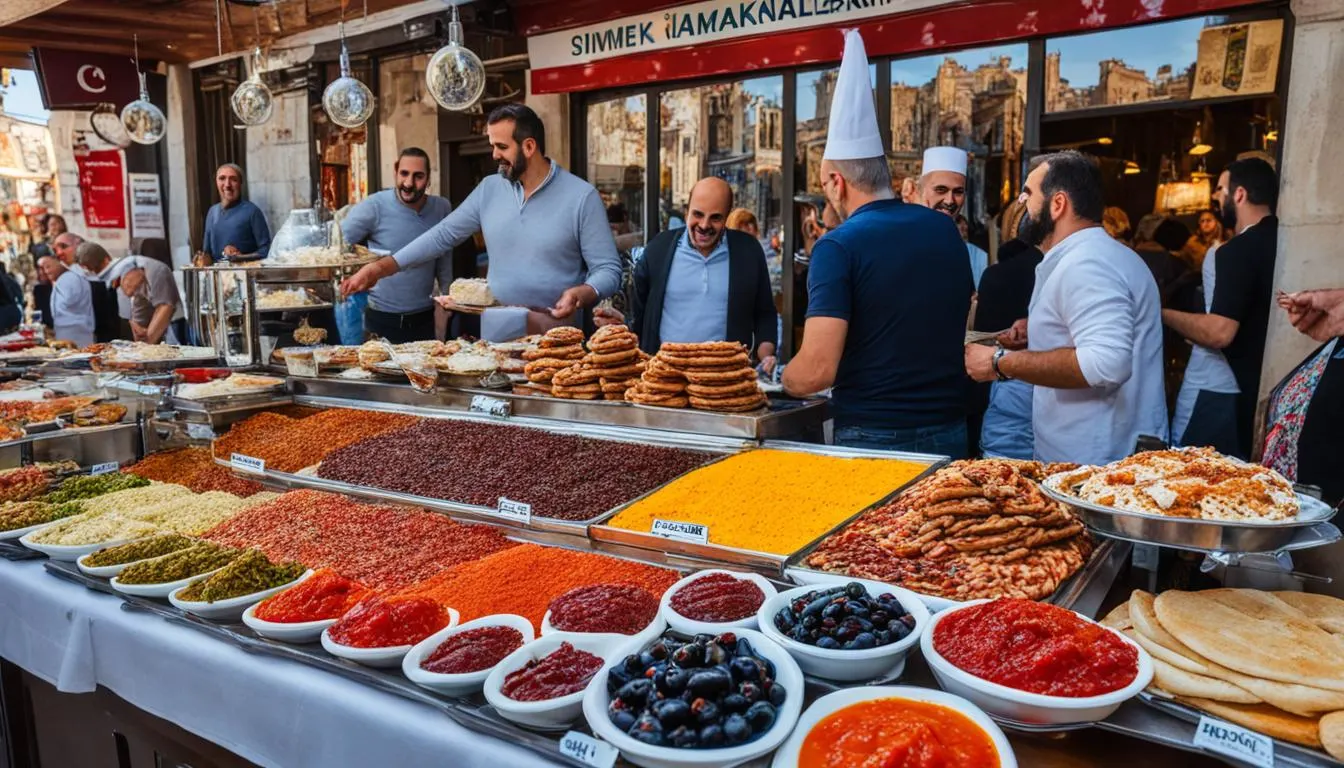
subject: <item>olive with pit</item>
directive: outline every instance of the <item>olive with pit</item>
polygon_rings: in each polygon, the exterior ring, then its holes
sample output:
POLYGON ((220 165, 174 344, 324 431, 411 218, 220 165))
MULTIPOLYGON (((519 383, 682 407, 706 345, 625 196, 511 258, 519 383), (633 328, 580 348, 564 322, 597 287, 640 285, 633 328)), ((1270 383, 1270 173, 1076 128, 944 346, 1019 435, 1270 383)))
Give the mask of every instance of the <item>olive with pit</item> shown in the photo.
POLYGON ((695 696, 710 698, 719 696, 729 691, 732 684, 731 676, 719 669, 710 669, 697 672, 688 680, 687 689, 695 696))

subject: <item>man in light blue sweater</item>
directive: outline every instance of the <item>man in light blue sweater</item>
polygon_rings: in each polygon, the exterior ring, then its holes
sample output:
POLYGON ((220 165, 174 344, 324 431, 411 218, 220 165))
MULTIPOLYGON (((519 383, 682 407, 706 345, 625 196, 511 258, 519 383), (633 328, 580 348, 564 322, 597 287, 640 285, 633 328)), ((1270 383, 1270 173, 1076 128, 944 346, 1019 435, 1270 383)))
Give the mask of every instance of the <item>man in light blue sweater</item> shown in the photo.
POLYGON ((500 304, 526 307, 549 314, 555 320, 577 323, 579 311, 615 293, 621 285, 622 267, 600 196, 592 185, 561 168, 545 156, 544 126, 533 110, 517 103, 498 107, 488 118, 487 132, 500 172, 483 180, 464 202, 441 222, 392 255, 364 267, 341 285, 345 295, 369 289, 379 280, 441 256, 479 231, 483 232, 491 262, 488 277, 491 291, 500 304))

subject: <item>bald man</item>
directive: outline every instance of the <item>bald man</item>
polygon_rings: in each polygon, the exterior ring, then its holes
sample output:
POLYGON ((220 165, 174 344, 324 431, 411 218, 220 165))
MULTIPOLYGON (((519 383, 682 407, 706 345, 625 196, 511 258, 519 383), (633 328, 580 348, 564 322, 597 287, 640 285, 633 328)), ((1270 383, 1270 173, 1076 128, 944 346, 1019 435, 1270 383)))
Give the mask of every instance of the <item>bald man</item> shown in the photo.
POLYGON ((71 341, 80 347, 91 345, 95 340, 95 321, 90 286, 83 276, 68 269, 63 263, 52 257, 44 257, 38 260, 38 267, 53 286, 51 302, 53 334, 58 339, 71 341))
POLYGON ((230 162, 218 167, 215 180, 221 201, 209 209, 205 224, 203 252, 197 255, 196 263, 208 263, 243 255, 258 254, 262 259, 268 255, 271 242, 271 234, 264 215, 256 205, 242 198, 243 174, 240 167, 230 162))
MULTIPOLYGON (((629 326, 639 335, 641 348, 653 355, 663 342, 737 341, 753 352, 766 372, 774 369, 777 321, 768 269, 761 244, 747 233, 726 229, 728 215, 733 208, 733 193, 727 182, 713 177, 701 179, 691 191, 685 227, 662 232, 650 241, 635 269, 629 326)), ((595 321, 600 325, 623 321, 622 314, 610 309, 595 310, 595 321)))
POLYGON ((66 268, 72 267, 76 259, 76 249, 85 241, 81 236, 70 232, 65 232, 56 237, 52 244, 52 249, 55 255, 66 268))

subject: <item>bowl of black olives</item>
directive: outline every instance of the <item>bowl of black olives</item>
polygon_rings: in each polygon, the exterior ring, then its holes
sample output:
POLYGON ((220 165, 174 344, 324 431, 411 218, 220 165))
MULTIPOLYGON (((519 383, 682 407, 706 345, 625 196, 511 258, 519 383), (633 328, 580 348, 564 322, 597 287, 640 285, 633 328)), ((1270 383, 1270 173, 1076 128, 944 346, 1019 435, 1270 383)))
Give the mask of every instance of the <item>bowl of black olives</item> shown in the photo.
POLYGON ((744 628, 718 634, 688 635, 669 631, 651 643, 637 639, 615 652, 616 663, 601 671, 585 691, 583 711, 593 733, 619 749, 626 761, 645 768, 730 768, 770 753, 786 740, 802 711, 804 682, 802 672, 788 652, 758 631, 744 628))
POLYGON ((782 592, 766 601, 758 612, 758 622, 763 633, 787 650, 805 674, 836 681, 867 681, 897 678, 903 671, 906 654, 916 646, 930 619, 930 613, 917 595, 905 589, 863 579, 803 586, 782 592))

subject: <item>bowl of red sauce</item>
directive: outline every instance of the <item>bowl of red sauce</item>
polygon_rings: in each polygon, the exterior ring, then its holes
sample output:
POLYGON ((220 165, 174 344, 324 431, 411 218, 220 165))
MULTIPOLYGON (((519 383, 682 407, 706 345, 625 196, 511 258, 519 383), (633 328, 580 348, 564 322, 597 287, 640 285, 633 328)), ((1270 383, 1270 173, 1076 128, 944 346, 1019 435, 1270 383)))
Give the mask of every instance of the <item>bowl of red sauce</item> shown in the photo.
POLYGON ((1023 723, 1056 724, 1095 722, 1104 719, 1149 684, 1154 673, 1149 654, 1123 634, 1072 611, 1049 604, 1019 599, 976 600, 935 615, 920 644, 924 656, 943 690, 965 697, 993 715, 1023 723))
POLYGON ((952 768, 1018 768, 1013 751, 1001 728, 981 709, 965 699, 942 691, 908 686, 863 686, 840 690, 821 697, 803 712, 794 730, 775 755, 771 768, 826 768, 839 765, 878 764, 891 768, 921 768, 930 764, 952 768))
POLYGON ((329 654, 370 667, 397 667, 414 645, 442 629, 456 625, 459 617, 457 611, 424 597, 403 597, 387 598, 373 597, 357 605, 321 633, 321 644, 329 654))
POLYGON ((495 665, 483 683, 485 699, 503 717, 525 727, 545 731, 566 730, 581 717, 584 692, 594 677, 615 661, 614 653, 626 640, 614 634, 557 632, 536 639, 524 645, 495 665))
POLYGON ((660 601, 660 613, 669 627, 675 631, 687 634, 717 634, 739 628, 758 629, 757 613, 764 602, 778 593, 770 581, 759 575, 718 569, 710 569, 691 574, 675 584, 665 592, 660 601))
POLYGON ((374 591, 361 583, 347 578, 327 567, 316 571, 298 583, 248 608, 242 616, 243 623, 263 637, 298 644, 317 642, 325 629, 336 623, 340 617, 364 599, 373 595, 374 591))
POLYGON ((650 641, 661 634, 666 626, 659 609, 659 598, 640 587, 631 584, 618 583, 586 585, 572 589, 553 599, 541 623, 541 636, 559 633, 606 634, 621 642, 632 637, 650 641))
POLYGON ((479 691, 495 665, 519 648, 536 638, 531 620, 512 614, 494 614, 441 630, 412 647, 402 660, 402 671, 411 682, 444 695, 462 697, 479 691))

